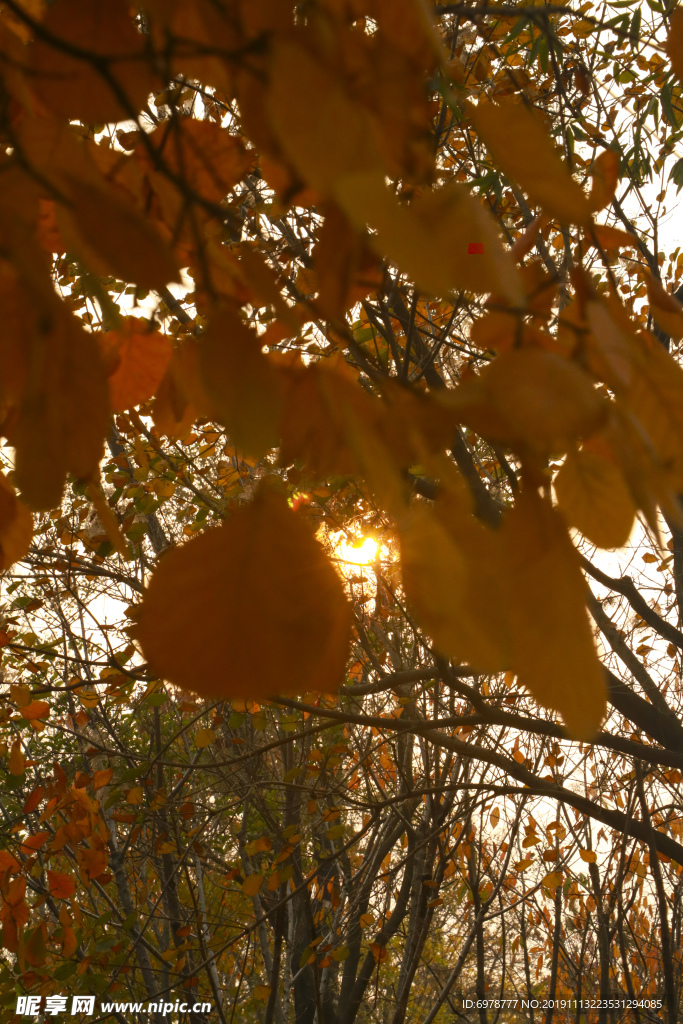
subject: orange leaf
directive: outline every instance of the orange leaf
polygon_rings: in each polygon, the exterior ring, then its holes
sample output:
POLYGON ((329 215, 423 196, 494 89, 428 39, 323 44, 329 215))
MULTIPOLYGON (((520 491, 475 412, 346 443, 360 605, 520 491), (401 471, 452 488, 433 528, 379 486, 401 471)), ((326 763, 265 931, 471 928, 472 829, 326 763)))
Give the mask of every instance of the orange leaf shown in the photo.
POLYGON ((28 814, 35 810, 42 800, 43 790, 43 786, 38 785, 34 788, 27 799, 23 807, 24 813, 28 814))
POLYGON ((145 36, 137 30, 124 0, 59 0, 49 6, 42 22, 44 30, 57 38, 56 44, 40 39, 30 48, 31 83, 47 107, 71 120, 78 119, 90 124, 125 119, 136 113, 144 106, 153 87, 153 74, 145 55, 145 36), (107 59, 107 77, 90 60, 70 54, 72 48, 107 59))
POLYGON ((44 846, 47 841, 51 836, 51 832, 43 831, 27 837, 21 844, 21 852, 28 856, 44 846))
POLYGON ((75 893, 76 887, 76 883, 72 876, 47 869, 47 874, 49 891, 54 898, 68 899, 75 893))
POLYGON ((595 863, 597 859, 597 855, 595 851, 589 850, 580 849, 579 853, 581 860, 587 863, 595 863))
POLYGON ((680 7, 676 7, 673 11, 670 18, 668 38, 666 46, 672 69, 679 81, 683 82, 683 11, 680 7))
POLYGON ((26 705, 22 706, 19 710, 22 717, 27 720, 39 719, 46 718, 51 713, 50 705, 45 701, 33 701, 26 705))
POLYGON ((482 100, 477 106, 469 104, 468 113, 478 134, 485 144, 497 166, 510 178, 524 189, 533 203, 537 203, 548 214, 564 224, 589 224, 591 208, 588 199, 563 162, 540 118, 523 104, 507 102, 497 105, 482 100))
MULTIPOLYGON (((620 229, 606 225, 594 225, 592 231, 592 235, 600 246, 606 250, 621 248, 634 248, 637 244, 637 240, 630 234, 620 229)), ((591 238, 591 244, 596 244, 594 243, 591 238)))
POLYGON ((619 172, 620 162, 618 154, 613 149, 606 149, 595 160, 591 169, 592 184, 588 200, 592 211, 597 211, 606 207, 613 199, 619 179, 619 172))
POLYGON ((156 331, 146 330, 146 322, 134 317, 126 317, 121 328, 103 333, 98 338, 106 362, 115 366, 108 380, 112 412, 121 412, 141 404, 153 396, 161 383, 171 358, 172 350, 171 338, 156 331))
POLYGON ((113 275, 148 289, 160 289, 170 282, 179 280, 179 271, 172 253, 152 223, 130 202, 110 186, 64 171, 63 177, 69 196, 69 205, 57 207, 58 225, 66 243, 81 257, 90 270, 102 276, 113 275))
POLYGON ((323 688, 327 693, 341 681, 346 663, 350 631, 350 610, 340 579, 304 520, 268 487, 263 486, 252 503, 236 510, 227 522, 169 553, 156 568, 144 599, 136 632, 148 660, 158 676, 207 696, 243 696, 253 698, 277 692, 303 692, 323 688))
POLYGON ((179 175, 196 193, 209 200, 216 203, 225 198, 253 165, 253 153, 248 153, 240 139, 229 134, 227 130, 210 121, 202 121, 189 117, 182 117, 160 125, 145 139, 145 147, 139 147, 145 158, 150 145, 154 146, 167 167, 175 174, 179 175))
POLYGON ((100 789, 109 784, 113 774, 113 769, 111 768, 94 771, 92 784, 94 789, 96 790, 100 789))

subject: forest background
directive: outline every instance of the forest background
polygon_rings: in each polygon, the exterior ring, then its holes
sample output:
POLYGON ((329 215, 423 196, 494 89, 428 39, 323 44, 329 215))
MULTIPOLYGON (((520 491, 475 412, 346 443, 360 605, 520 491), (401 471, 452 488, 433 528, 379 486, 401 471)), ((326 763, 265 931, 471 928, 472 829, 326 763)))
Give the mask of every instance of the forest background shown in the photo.
POLYGON ((683 373, 680 367, 682 254, 671 219, 683 181, 683 12, 658 0, 535 4, 380 0, 149 0, 140 8, 120 0, 5 0, 0 6, 0 460, 1 643, 0 742, 0 1007, 8 1022, 39 1000, 95 995, 94 1019, 128 1021, 127 1002, 197 1006, 143 1019, 290 1024, 678 1021, 682 992, 682 927, 683 373))

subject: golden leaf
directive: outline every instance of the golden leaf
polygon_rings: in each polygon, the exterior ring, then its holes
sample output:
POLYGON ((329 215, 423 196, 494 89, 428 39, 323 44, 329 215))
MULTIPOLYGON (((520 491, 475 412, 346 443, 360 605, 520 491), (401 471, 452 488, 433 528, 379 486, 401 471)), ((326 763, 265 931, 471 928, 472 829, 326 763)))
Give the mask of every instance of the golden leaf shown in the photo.
POLYGON ((627 542, 633 528, 636 510, 630 491, 614 456, 606 445, 599 443, 598 439, 591 439, 578 450, 569 450, 565 461, 554 479, 554 484, 559 507, 570 525, 578 529, 593 543, 602 548, 615 548, 623 546, 627 542))
POLYGON ((454 391, 446 393, 442 400, 469 426, 488 439, 502 443, 516 450, 530 450, 547 454, 564 452, 577 438, 589 436, 599 427, 606 413, 606 404, 595 389, 589 376, 574 363, 554 353, 530 348, 505 351, 489 364, 477 377, 467 381, 454 391))
POLYGON ((427 190, 409 205, 402 204, 387 186, 382 173, 374 172, 345 175, 335 186, 336 199, 360 230, 368 225, 376 232, 369 240, 380 254, 410 276, 420 288, 434 295, 445 295, 456 287, 481 294, 495 292, 514 304, 522 304, 523 296, 519 275, 511 256, 504 250, 495 222, 480 203, 461 185, 452 182, 439 189, 427 190))
POLYGON ((246 877, 242 883, 241 888, 244 893, 249 896, 253 896, 257 895, 263 882, 264 876, 261 874, 253 874, 246 877))
POLYGON ((316 689, 333 690, 342 679, 348 653, 351 613, 340 579, 302 518, 269 488, 263 486, 252 503, 237 510, 227 522, 167 554, 155 570, 142 606, 137 632, 146 657, 160 676, 206 696, 241 696, 252 698, 280 692, 305 692, 316 689))
POLYGON ((507 610, 513 654, 512 665, 520 681, 543 706, 560 712, 570 735, 576 739, 587 740, 594 736, 604 715, 606 706, 604 674, 597 653, 585 606, 585 584, 581 571, 578 556, 559 513, 534 492, 524 491, 518 497, 514 508, 506 515, 500 538, 503 562, 501 573, 507 592, 507 610))
POLYGON ((588 200, 592 211, 597 211, 606 207, 613 199, 619 179, 620 159, 618 154, 612 149, 606 149, 595 160, 591 169, 592 184, 588 200))
POLYGON ((507 102, 497 105, 483 101, 476 106, 469 104, 468 113, 477 132, 489 151, 497 166, 511 179, 524 189, 532 202, 538 204, 548 214, 562 223, 587 225, 590 221, 591 206, 581 187, 573 178, 558 153, 540 118, 523 104, 507 102))
POLYGON ((579 855, 582 861, 589 863, 595 863, 597 859, 597 855, 595 851, 589 850, 579 849, 579 855))
POLYGON ((330 70, 300 46, 289 41, 279 40, 274 47, 268 105, 272 126, 285 155, 304 180, 323 195, 332 196, 336 182, 341 176, 360 171, 383 167, 378 142, 378 129, 367 110, 349 96, 330 70))
POLYGON ((201 729, 193 736, 194 744, 199 749, 210 746, 215 740, 215 732, 209 728, 201 729))

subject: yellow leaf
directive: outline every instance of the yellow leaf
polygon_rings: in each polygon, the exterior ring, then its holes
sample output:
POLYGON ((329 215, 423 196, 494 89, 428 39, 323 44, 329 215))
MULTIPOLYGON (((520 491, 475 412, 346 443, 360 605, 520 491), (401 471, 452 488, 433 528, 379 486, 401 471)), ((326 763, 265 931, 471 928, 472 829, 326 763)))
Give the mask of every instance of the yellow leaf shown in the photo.
POLYGON ((606 225, 594 225, 592 229, 591 235, 602 248, 606 250, 621 248, 635 248, 637 244, 637 239, 632 235, 620 229, 606 225))
POLYGON ((143 803, 143 787, 135 787, 126 792, 126 803, 133 805, 139 805, 143 803))
POLYGON ((8 762, 8 767, 11 774, 18 776, 23 774, 25 770, 25 759, 21 747, 20 741, 18 739, 13 742, 10 752, 8 762))
POLYGON ((593 543, 602 548, 619 548, 627 542, 633 528, 636 510, 631 494, 623 475, 606 445, 598 443, 598 439, 591 439, 580 450, 570 450, 564 463, 554 479, 554 485, 559 507, 570 525, 578 529, 593 543))
POLYGON ((651 307, 651 311, 659 327, 677 340, 683 339, 683 307, 653 276, 647 273, 646 280, 648 299, 651 307))
POLYGON ((562 872, 556 871, 555 872, 551 872, 545 875, 542 880, 542 884, 547 888, 553 890, 562 884, 563 878, 562 872))
POLYGON ((444 513, 450 520, 451 530, 442 523, 434 510, 420 505, 413 507, 400 534, 402 575, 408 601, 440 651, 473 664, 484 671, 494 672, 507 668, 506 629, 501 623, 501 609, 497 594, 497 535, 476 523, 472 517, 451 506, 444 513))
POLYGON ((500 812, 498 808, 494 807, 491 812, 490 817, 490 821, 491 827, 495 829, 499 823, 500 817, 500 812))
POLYGON ((267 1002, 270 996, 271 990, 271 985, 255 985, 252 991, 252 996, 256 1001, 267 1002))
POLYGON ((339 577, 303 519, 288 508, 286 502, 268 487, 262 487, 253 502, 236 510, 228 521, 164 556, 153 575, 141 609, 137 633, 148 660, 159 676, 207 696, 241 696, 252 698, 280 692, 306 692, 313 689, 332 690, 341 681, 348 656, 351 612, 339 577))
POLYGON ((576 364, 554 353, 535 349, 515 349, 503 353, 491 362, 480 374, 444 396, 444 402, 457 411, 463 422, 488 439, 505 444, 518 451, 536 451, 547 455, 563 453, 578 438, 588 436, 598 428, 606 412, 606 404, 594 387, 591 378, 576 364))
POLYGON ((332 72, 303 48, 289 41, 282 40, 275 44, 270 62, 271 76, 268 106, 272 125, 285 155, 304 180, 322 194, 331 195, 335 183, 341 176, 373 168, 383 168, 377 140, 379 130, 368 111, 349 96, 332 72))
POLYGON ((597 211, 606 207, 613 199, 619 179, 620 161, 619 155, 613 149, 606 149, 595 160, 591 169, 592 184, 589 199, 591 210, 597 211))
POLYGON ((520 681, 543 706, 560 712, 570 735, 575 739, 588 740, 594 736, 604 715, 606 706, 604 672, 598 657, 585 606, 585 585, 577 554, 559 513, 534 492, 525 491, 520 494, 513 509, 507 514, 500 533, 504 564, 501 570, 508 593, 508 614, 513 651, 513 666, 520 681))
POLYGON ((365 913, 360 916, 359 923, 360 927, 364 929, 370 927, 374 922, 374 913, 365 913))
POLYGON ((562 223, 588 225, 591 209, 588 199, 560 157, 540 118, 522 103, 507 102, 497 105, 482 101, 477 106, 469 105, 468 113, 477 132, 489 151, 496 165, 511 179, 524 189, 532 202, 541 206, 544 211, 562 223))
POLYGON ((194 736, 194 743, 197 748, 203 748, 211 745, 215 739, 215 734, 213 730, 209 728, 205 728, 198 731, 194 736))
POLYGON ((673 71, 679 81, 683 82, 683 10, 676 6, 671 15, 669 25, 669 30, 666 47, 673 71))
POLYGON ((409 205, 400 202, 387 186, 381 172, 350 174, 338 181, 335 190, 337 200, 360 230, 369 225, 376 232, 369 240, 380 254, 410 276, 420 288, 434 295, 444 295, 454 289, 463 289, 481 294, 492 292, 502 295, 514 304, 523 302, 523 294, 519 275, 511 256, 504 250, 495 222, 480 203, 462 185, 451 183, 439 189, 427 190, 409 205))
POLYGON ((247 895, 252 896, 256 895, 259 891, 263 882, 264 875, 260 874, 253 874, 246 877, 243 882, 241 887, 243 892, 247 895))
POLYGON ((0 473, 0 571, 6 570, 15 562, 19 560, 28 552, 33 534, 33 518, 28 508, 17 497, 14 490, 7 480, 5 476, 0 473))
POLYGON ((519 872, 522 872, 528 868, 533 862, 533 858, 526 858, 519 861, 514 864, 515 870, 519 872))
POLYGON ((579 853, 581 860, 587 863, 595 863, 597 859, 597 855, 595 851, 589 850, 580 849, 579 853))

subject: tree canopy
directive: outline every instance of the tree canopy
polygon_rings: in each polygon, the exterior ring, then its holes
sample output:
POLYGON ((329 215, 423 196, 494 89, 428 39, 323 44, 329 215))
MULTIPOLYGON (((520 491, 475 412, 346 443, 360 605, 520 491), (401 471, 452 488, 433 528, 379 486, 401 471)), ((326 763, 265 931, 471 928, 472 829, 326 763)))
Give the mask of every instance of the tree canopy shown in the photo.
POLYGON ((683 371, 681 367, 683 252, 662 243, 683 177, 683 13, 660 0, 531 4, 386 0, 4 0, 0 5, 0 561, 0 772, 0 1005, 10 1021, 29 997, 95 995, 98 1018, 310 1024, 678 1020, 682 983, 683 371))

